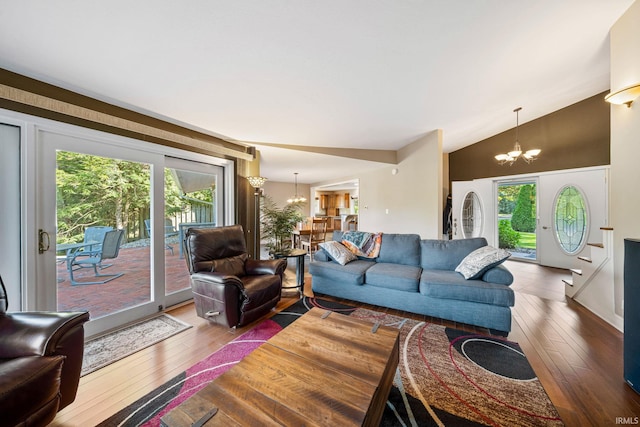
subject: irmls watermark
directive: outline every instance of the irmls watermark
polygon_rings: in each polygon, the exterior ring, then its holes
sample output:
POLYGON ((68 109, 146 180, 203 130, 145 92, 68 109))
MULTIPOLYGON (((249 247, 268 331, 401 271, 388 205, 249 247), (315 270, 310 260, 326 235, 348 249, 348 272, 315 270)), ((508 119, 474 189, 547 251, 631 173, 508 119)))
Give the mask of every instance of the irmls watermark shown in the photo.
POLYGON ((616 425, 636 425, 640 424, 640 418, 636 416, 634 417, 616 417, 615 420, 616 425))

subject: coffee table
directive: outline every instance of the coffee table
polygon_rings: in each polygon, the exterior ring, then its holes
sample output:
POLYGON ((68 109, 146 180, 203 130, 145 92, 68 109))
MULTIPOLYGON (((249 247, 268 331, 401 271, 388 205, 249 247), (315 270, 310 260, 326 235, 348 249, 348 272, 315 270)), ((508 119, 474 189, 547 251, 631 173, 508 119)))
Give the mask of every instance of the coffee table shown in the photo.
POLYGON ((399 331, 318 308, 312 309, 251 353, 240 362, 162 418, 161 425, 168 427, 189 426, 213 408, 218 408, 217 413, 203 425, 210 426, 276 426, 300 425, 317 426, 379 425, 399 360, 399 331))

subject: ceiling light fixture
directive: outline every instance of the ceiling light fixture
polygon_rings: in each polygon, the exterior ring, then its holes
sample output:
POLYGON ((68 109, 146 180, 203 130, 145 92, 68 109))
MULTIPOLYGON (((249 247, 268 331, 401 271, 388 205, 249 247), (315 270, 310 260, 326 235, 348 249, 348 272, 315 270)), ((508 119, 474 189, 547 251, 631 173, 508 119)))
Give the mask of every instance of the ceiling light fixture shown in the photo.
POLYGON ((523 107, 519 107, 513 110, 516 114, 516 140, 514 145, 513 150, 505 154, 499 154, 494 157, 499 163, 501 165, 507 164, 512 165, 517 159, 521 157, 527 163, 529 163, 536 159, 536 157, 541 153, 541 149, 535 149, 527 150, 524 154, 518 140, 519 122, 519 112, 523 107))
POLYGON ((298 196, 297 189, 297 178, 298 172, 294 173, 295 185, 295 193, 294 197, 288 199, 286 203, 299 203, 306 202, 306 198, 302 196, 298 196))
POLYGON ((640 84, 636 84, 614 92, 611 92, 605 96, 605 101, 617 105, 627 105, 628 108, 630 108, 635 99, 640 96, 640 84))

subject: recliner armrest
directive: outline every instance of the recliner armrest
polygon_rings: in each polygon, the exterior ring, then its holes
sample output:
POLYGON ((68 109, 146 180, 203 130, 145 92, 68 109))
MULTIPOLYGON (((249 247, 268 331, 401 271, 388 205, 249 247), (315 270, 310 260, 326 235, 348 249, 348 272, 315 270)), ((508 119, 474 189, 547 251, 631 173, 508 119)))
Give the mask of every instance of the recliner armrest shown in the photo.
POLYGON ((59 347, 68 333, 82 326, 89 318, 89 312, 14 312, 0 316, 0 358, 13 358, 27 356, 45 356, 62 353, 59 347))
POLYGON ((201 272, 197 273, 193 273, 191 276, 191 280, 199 281, 204 282, 211 284, 222 285, 232 285, 237 287, 242 290, 244 287, 243 283, 238 276, 231 275, 219 272, 201 272))
POLYGON ((248 259, 245 263, 245 275, 265 275, 267 274, 280 275, 285 271, 287 264, 286 259, 262 260, 248 259))

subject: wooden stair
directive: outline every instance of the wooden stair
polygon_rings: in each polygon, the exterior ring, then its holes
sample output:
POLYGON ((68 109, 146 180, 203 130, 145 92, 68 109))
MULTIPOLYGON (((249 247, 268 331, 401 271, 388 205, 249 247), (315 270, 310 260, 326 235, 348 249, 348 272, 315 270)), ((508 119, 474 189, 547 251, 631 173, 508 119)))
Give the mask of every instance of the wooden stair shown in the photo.
POLYGON ((587 242, 588 253, 576 257, 579 267, 571 269, 570 270, 572 276, 571 280, 563 280, 565 287, 565 294, 570 297, 575 299, 594 279, 608 262, 609 263, 612 257, 612 234, 613 229, 610 227, 600 227, 603 234, 603 240, 607 243, 591 242, 587 242))
POLYGON ((577 301, 620 330, 620 319, 604 314, 614 311, 614 295, 613 284, 614 280, 613 253, 613 227, 601 227, 603 243, 588 243, 581 255, 576 257, 576 268, 570 269, 571 279, 562 279, 565 289, 565 295, 577 301))

